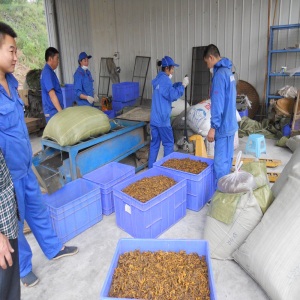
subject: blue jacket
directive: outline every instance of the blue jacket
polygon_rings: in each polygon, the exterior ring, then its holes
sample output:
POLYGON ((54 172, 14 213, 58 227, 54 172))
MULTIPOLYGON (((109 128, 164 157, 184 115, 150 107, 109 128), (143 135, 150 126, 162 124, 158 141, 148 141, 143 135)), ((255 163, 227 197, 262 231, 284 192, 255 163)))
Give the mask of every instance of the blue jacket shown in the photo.
POLYGON ((7 73, 6 77, 10 91, 11 97, 8 95, 2 85, 0 85, 0 147, 2 151, 12 178, 14 181, 26 176, 31 167, 32 157, 32 150, 29 137, 28 130, 25 123, 24 114, 24 104, 18 94, 17 87, 18 89, 18 83, 12 74, 7 73))
POLYGON ((171 80, 166 73, 161 71, 154 80, 152 80, 153 89, 152 104, 151 109, 150 124, 154 126, 161 127, 165 127, 170 126, 171 107, 171 103, 179 99, 183 95, 184 91, 184 87, 181 82, 174 83, 173 85, 171 80))
POLYGON ((41 82, 42 95, 43 111, 45 115, 49 115, 51 117, 57 113, 58 112, 51 100, 49 95, 49 91, 53 89, 55 92, 60 104, 62 108, 64 108, 63 101, 63 96, 59 81, 56 74, 50 66, 46 63, 41 73, 40 84, 41 82))
POLYGON ((215 138, 234 135, 238 128, 236 116, 236 82, 234 76, 231 71, 232 63, 228 58, 222 58, 219 62, 215 64, 214 68, 211 89, 211 127, 215 129, 215 138))
POLYGON ((88 101, 84 99, 80 99, 80 94, 83 94, 89 96, 94 97, 94 91, 93 84, 94 80, 93 79, 90 71, 88 70, 85 71, 81 66, 79 66, 74 74, 74 88, 76 96, 76 101, 79 106, 86 105, 90 106, 94 106, 95 105, 89 103, 88 101))

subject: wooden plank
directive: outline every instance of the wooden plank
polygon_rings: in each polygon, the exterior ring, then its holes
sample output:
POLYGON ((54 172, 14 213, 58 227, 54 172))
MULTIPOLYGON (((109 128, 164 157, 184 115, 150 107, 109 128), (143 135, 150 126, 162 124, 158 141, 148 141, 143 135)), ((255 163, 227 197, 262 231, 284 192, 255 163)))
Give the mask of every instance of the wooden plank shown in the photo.
POLYGON ((134 121, 139 121, 150 122, 150 117, 151 109, 149 108, 141 107, 137 107, 115 118, 122 119, 124 119, 134 121))
POLYGON ((25 118, 25 122, 29 133, 36 132, 40 130, 40 119, 38 118, 25 118))
POLYGON ((274 172, 267 172, 267 174, 269 181, 273 183, 273 182, 277 182, 276 181, 279 177, 280 173, 274 172))
MULTIPOLYGON (((282 165, 282 164, 281 160, 273 159, 259 159, 260 160, 258 161, 265 162, 267 167, 272 168, 282 165)), ((256 159, 254 158, 242 158, 242 160, 244 163, 256 161, 256 159)), ((235 165, 235 162, 236 158, 234 158, 233 161, 232 165, 235 165)))
POLYGON ((48 189, 46 184, 38 172, 33 164, 32 165, 32 169, 35 175, 36 176, 39 183, 42 189, 43 189, 42 192, 47 193, 48 193, 48 189))
POLYGON ((24 221, 23 233, 26 234, 30 233, 31 231, 31 230, 26 221, 24 221))

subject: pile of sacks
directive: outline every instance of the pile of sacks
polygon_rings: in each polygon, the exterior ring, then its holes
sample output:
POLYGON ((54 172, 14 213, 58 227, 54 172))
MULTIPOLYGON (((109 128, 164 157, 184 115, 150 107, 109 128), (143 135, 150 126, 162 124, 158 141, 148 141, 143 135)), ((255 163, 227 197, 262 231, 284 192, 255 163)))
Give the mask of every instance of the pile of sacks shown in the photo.
POLYGON ((235 168, 234 172, 221 178, 218 182, 218 188, 213 197, 210 204, 204 232, 204 239, 209 241, 210 250, 212 258, 221 259, 233 259, 232 254, 244 241, 260 221, 265 212, 274 200, 269 184, 267 173, 266 162, 256 161, 245 164, 241 161, 241 156, 242 152, 240 151, 237 156, 235 168))
POLYGON ((224 259, 234 259, 264 290, 271 300, 299 299, 300 291, 300 237, 299 233, 300 223, 300 203, 299 199, 300 187, 300 147, 297 147, 291 158, 272 187, 270 191, 266 176, 265 166, 260 162, 255 162, 241 166, 241 171, 236 170, 234 174, 228 175, 220 181, 218 188, 224 191, 218 191, 213 197, 207 219, 204 238, 208 239, 213 258, 224 259), (253 174, 254 183, 249 175, 239 172, 243 171, 253 174), (226 213, 222 213, 222 208, 226 209, 226 213), (228 190, 235 193, 224 192, 228 190))

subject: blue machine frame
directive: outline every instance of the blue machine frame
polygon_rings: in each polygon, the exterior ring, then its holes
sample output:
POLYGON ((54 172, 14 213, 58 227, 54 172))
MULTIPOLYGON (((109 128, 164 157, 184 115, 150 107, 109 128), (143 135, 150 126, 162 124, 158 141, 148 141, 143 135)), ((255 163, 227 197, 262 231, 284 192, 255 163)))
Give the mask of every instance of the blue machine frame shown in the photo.
MULTIPOLYGON (((92 138, 88 140, 72 146, 60 146, 55 142, 50 140, 42 139, 41 142, 43 150, 33 158, 33 165, 38 166, 48 158, 62 152, 67 152, 69 156, 58 169, 59 170, 60 182, 63 185, 88 173, 103 165, 113 161, 119 161, 140 149, 149 143, 146 137, 146 123, 119 119, 110 120, 111 126, 111 132, 108 133, 96 138, 92 138)), ((142 165, 135 169, 137 171, 145 167, 147 165, 142 165)), ((48 166, 47 168, 52 168, 48 166)))

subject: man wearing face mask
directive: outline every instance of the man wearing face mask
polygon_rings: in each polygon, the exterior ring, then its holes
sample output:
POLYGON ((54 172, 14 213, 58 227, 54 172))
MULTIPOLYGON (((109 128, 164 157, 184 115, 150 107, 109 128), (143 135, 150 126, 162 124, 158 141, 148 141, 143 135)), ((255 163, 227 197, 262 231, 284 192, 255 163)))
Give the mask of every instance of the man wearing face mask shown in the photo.
POLYGON ((170 119, 172 107, 171 108, 172 102, 178 100, 184 93, 185 88, 189 83, 188 77, 184 77, 183 81, 172 84, 171 78, 174 72, 174 68, 180 66, 175 63, 171 57, 165 56, 162 60, 158 62, 158 66, 162 66, 162 70, 158 74, 156 78, 152 81, 153 91, 150 121, 151 138, 149 159, 148 164, 148 168, 152 168, 155 161, 156 161, 161 141, 164 148, 164 157, 173 152, 174 140, 170 119))
POLYGON ((94 102, 98 100, 96 95, 95 97, 94 94, 93 81, 92 75, 88 68, 89 63, 89 59, 93 57, 91 55, 87 55, 86 52, 82 52, 79 54, 78 61, 79 65, 75 73, 74 74, 74 88, 76 96, 76 99, 77 105, 82 106, 86 105, 89 106, 94 106, 94 102))

